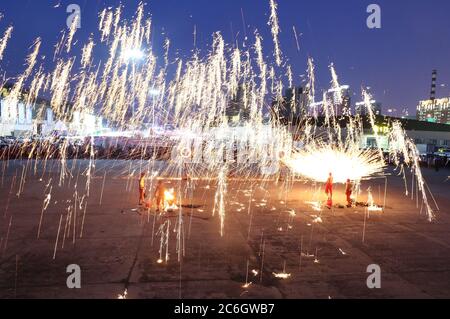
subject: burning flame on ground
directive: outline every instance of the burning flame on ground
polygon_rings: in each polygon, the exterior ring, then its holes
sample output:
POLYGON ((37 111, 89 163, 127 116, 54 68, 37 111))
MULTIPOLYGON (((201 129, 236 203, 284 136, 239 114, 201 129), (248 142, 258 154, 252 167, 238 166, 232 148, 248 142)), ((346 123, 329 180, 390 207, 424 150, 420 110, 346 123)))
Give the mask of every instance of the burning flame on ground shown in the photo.
POLYGON ((178 207, 175 203, 175 194, 174 189, 169 189, 164 192, 164 211, 167 212, 175 210, 179 209, 178 208, 178 207))

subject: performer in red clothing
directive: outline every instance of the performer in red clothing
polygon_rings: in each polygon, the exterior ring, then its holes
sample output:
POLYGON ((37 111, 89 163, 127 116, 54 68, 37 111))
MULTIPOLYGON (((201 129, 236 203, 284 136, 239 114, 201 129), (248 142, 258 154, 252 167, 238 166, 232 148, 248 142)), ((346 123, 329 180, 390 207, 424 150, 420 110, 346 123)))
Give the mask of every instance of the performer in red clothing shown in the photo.
POLYGON ((139 205, 144 205, 145 203, 145 181, 146 173, 142 173, 139 180, 139 205))
POLYGON ((326 183, 325 186, 325 193, 327 194, 328 198, 327 203, 327 207, 330 208, 332 207, 333 188, 333 182, 334 184, 332 172, 330 173, 326 183))

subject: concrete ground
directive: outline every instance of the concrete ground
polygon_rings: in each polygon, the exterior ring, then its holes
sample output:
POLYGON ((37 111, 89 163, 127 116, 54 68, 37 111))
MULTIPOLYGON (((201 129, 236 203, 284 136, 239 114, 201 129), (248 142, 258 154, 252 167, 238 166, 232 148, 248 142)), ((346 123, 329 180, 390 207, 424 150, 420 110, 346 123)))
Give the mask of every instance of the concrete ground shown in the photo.
MULTIPOLYGON (((450 171, 435 172, 424 168, 424 174, 440 208, 433 223, 428 222, 421 207, 422 202, 405 195, 405 182, 394 174, 388 177, 386 212, 372 212, 367 216, 363 207, 315 211, 311 202, 325 199, 322 189, 311 184, 297 182, 287 195, 282 184, 232 181, 228 185, 223 238, 220 233, 220 214, 212 215, 217 186, 215 181, 198 183, 192 197, 188 193, 182 207, 183 223, 181 240, 177 239, 178 211, 161 216, 137 208, 137 181, 125 177, 133 170, 128 162, 98 162, 90 187, 90 195, 85 215, 83 205, 73 205, 85 195, 85 178, 81 176, 88 162, 80 170, 71 162, 67 164, 75 172, 73 179, 66 178, 59 188, 60 171, 56 163, 49 163, 45 171, 23 162, 3 162, 0 193, 0 298, 116 298, 127 289, 128 298, 419 298, 450 298, 450 182, 446 180, 450 171), (81 267, 81 289, 68 289, 66 267, 74 263, 81 267), (368 289, 366 282, 368 275, 367 266, 375 263, 381 267, 381 289, 368 289), (37 239, 39 221, 48 192, 52 196, 43 214, 41 236, 37 239), (169 262, 158 263, 160 247, 164 256, 168 248, 169 262), (273 275, 284 272, 291 275, 286 279, 278 279, 273 275), (177 249, 181 243, 183 259, 179 264, 177 249), (167 235, 169 239, 161 244, 161 238, 167 235), (253 284, 244 288, 246 282, 253 284)), ((367 201, 367 187, 371 187, 376 204, 382 205, 384 200, 384 179, 363 182, 360 201, 367 201)), ((335 202, 344 204, 343 187, 335 187, 335 202)), ((179 181, 170 181, 172 187, 178 189, 179 181)), ((410 189, 413 181, 408 174, 407 184, 410 189)))

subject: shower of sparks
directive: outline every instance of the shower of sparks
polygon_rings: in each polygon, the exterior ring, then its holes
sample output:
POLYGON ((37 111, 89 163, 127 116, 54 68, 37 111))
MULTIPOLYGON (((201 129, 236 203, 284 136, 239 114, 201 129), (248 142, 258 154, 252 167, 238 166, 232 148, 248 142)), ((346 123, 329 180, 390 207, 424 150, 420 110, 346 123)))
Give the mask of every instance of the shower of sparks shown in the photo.
POLYGON ((422 199, 426 209, 426 214, 429 221, 433 221, 435 218, 435 214, 429 203, 425 181, 420 167, 419 158, 420 154, 416 146, 412 140, 408 138, 400 122, 394 122, 389 138, 392 146, 391 155, 394 159, 395 164, 400 168, 401 162, 401 156, 404 160, 406 165, 411 167, 417 181, 418 188, 422 196, 422 199))
POLYGON ((293 30, 296 43, 297 51, 300 52, 299 38, 298 37, 297 31, 295 27, 296 26, 293 26, 293 30))
POLYGON ((269 21, 269 25, 271 26, 271 30, 273 38, 274 46, 274 55, 277 66, 281 66, 282 60, 281 55, 282 55, 280 47, 279 38, 280 29, 279 24, 277 12, 278 4, 274 1, 276 0, 270 0, 270 7, 271 11, 269 21))
POLYGON ((309 145, 303 150, 293 154, 292 158, 287 160, 286 163, 295 173, 309 180, 325 183, 329 177, 329 173, 333 173, 334 183, 345 184, 347 180, 358 181, 365 177, 368 177, 377 174, 381 174, 385 165, 378 155, 371 150, 360 150, 358 145, 354 145, 353 149, 340 149, 330 144, 321 143, 317 145, 309 145))
POLYGON ((3 59, 3 55, 7 45, 8 41, 11 37, 13 29, 13 28, 11 25, 5 32, 2 38, 0 38, 0 61, 3 59))
POLYGON ((169 244, 170 224, 170 220, 168 220, 163 224, 162 224, 158 232, 158 235, 160 235, 159 260, 158 258, 157 262, 158 264, 162 264, 165 260, 166 264, 169 260, 169 244))
MULTIPOLYGON (((293 88, 295 76, 290 65, 284 65, 279 40, 280 29, 275 0, 270 0, 270 25, 274 46, 274 64, 266 59, 261 35, 255 30, 253 38, 245 33, 244 45, 227 44, 220 32, 213 33, 211 49, 206 55, 196 48, 190 57, 172 59, 174 49, 170 39, 166 38, 161 49, 164 57, 157 59, 152 41, 152 17, 144 11, 144 4, 140 2, 133 20, 122 19, 122 7, 104 9, 99 15, 98 31, 90 35, 86 44, 80 46, 81 56, 71 56, 73 47, 77 45, 77 19, 73 21, 68 33, 63 32, 55 47, 53 69, 47 70, 42 62, 45 57, 40 54, 42 39, 35 39, 25 62, 25 70, 19 74, 4 101, 6 108, 5 119, 13 121, 14 108, 22 98, 35 107, 38 121, 47 117, 45 108, 40 108, 37 102, 42 95, 50 96, 50 106, 56 123, 63 126, 72 121, 80 125, 94 115, 108 122, 112 131, 104 134, 102 141, 83 128, 66 130, 75 132, 81 142, 76 148, 71 136, 62 141, 48 133, 43 139, 17 143, 0 153, 0 160, 9 161, 11 149, 27 161, 12 179, 10 197, 16 182, 19 186, 17 196, 22 196, 28 174, 34 173, 42 181, 47 181, 47 175, 57 169, 58 177, 46 184, 38 228, 38 239, 50 222, 51 214, 44 215, 47 210, 58 204, 53 195, 57 188, 70 187, 72 196, 60 202, 67 205, 60 216, 53 252, 54 260, 59 244, 63 249, 67 238, 75 245, 76 233, 83 237, 87 208, 94 182, 101 170, 102 182, 101 206, 108 167, 99 167, 98 143, 113 143, 114 137, 134 136, 145 131, 144 137, 128 146, 126 158, 131 162, 119 175, 126 180, 126 191, 131 193, 133 182, 140 170, 132 166, 131 160, 140 159, 151 173, 162 161, 157 149, 165 149, 170 155, 161 168, 149 178, 150 185, 158 178, 177 178, 178 184, 164 192, 164 213, 178 211, 178 218, 172 224, 165 214, 154 216, 153 235, 160 239, 157 264, 169 263, 171 240, 175 240, 179 262, 184 254, 185 245, 183 201, 194 191, 196 180, 207 180, 209 184, 203 190, 215 190, 213 212, 220 235, 224 236, 231 179, 244 183, 258 181, 263 183, 275 180, 281 166, 287 166, 288 181, 283 184, 284 196, 281 205, 287 205, 287 194, 295 177, 324 184, 332 172, 335 183, 343 184, 349 179, 358 185, 362 179, 383 176, 385 165, 383 150, 360 150, 360 141, 364 131, 361 117, 350 117, 345 129, 338 123, 334 109, 324 92, 320 111, 316 99, 315 65, 312 56, 307 61, 307 80, 308 108, 311 118, 295 133, 275 116, 267 119, 265 107, 269 98, 282 99, 284 78, 293 88), (237 99, 241 100, 243 122, 238 126, 230 124, 227 114, 228 106, 237 99), (171 138, 163 138, 154 127, 174 127, 171 138), (96 60, 96 50, 109 52, 105 61, 96 60), (322 110, 325 117, 323 126, 316 123, 322 110), (156 154, 143 159, 148 150, 156 154), (176 236, 169 237, 172 225, 176 236), (190 186, 184 187, 185 176, 190 186)), ((430 222, 435 216, 428 200, 430 193, 422 176, 417 148, 399 123, 395 122, 388 137, 392 146, 390 152, 398 167, 412 169, 430 222), (404 158, 404 167, 399 157, 404 158)), ((277 210, 269 201, 255 199, 253 188, 243 194, 250 199, 229 212, 247 211, 252 222, 255 207, 277 210)), ((337 101, 342 101, 342 90, 335 66, 330 64, 331 88, 337 101)), ((316 197, 307 203, 317 214, 310 225, 322 222, 322 204, 316 197)), ((0 37, 0 63, 14 29, 10 25, 0 37)), ((372 97, 363 89, 362 96, 369 112, 370 126, 375 132, 375 116, 370 106, 372 97)), ((297 213, 289 209, 287 227, 276 225, 279 232, 292 230, 297 213)), ((285 271, 273 274, 276 278, 287 279, 292 276, 285 271)), ((369 210, 378 210, 369 191, 369 210)), ((252 276, 263 275, 263 259, 260 271, 252 270, 252 276)), ((293 26, 298 52, 300 47, 297 31, 293 26)), ((197 44, 197 26, 194 30, 194 48, 197 44)), ((196 209, 197 214, 211 212, 205 209, 196 209)), ((248 28, 241 8, 244 30, 248 28)), ((246 289, 250 285, 247 267, 246 289)), ((108 156, 115 152, 111 145, 108 156)), ((150 220, 150 207, 146 216, 150 220)), ((127 290, 121 296, 126 299, 127 290)), ((9 206, 8 198, 5 217, 9 206)), ((280 213, 286 213, 287 206, 280 213)))
POLYGON ((76 15, 72 22, 67 40, 66 47, 67 53, 69 53, 71 49, 73 39, 76 32, 78 28, 79 20, 79 15, 76 15))
POLYGON ((224 234, 225 211, 225 198, 227 190, 226 177, 227 172, 225 168, 223 168, 219 174, 219 179, 218 177, 219 183, 218 188, 215 197, 215 202, 214 206, 213 215, 214 216, 217 209, 220 219, 220 232, 222 237, 224 234))
POLYGON ((51 186, 48 195, 47 193, 44 200, 42 209, 39 223, 38 232, 37 238, 39 239, 41 230, 42 223, 44 215, 44 213, 47 209, 50 203, 51 199, 52 188, 51 186))
MULTIPOLYGON (((307 68, 308 77, 309 81, 307 85, 308 93, 308 99, 309 105, 314 105, 315 103, 315 68, 313 58, 309 57, 308 60, 308 70, 307 68)), ((312 111, 314 118, 317 118, 318 114, 316 109, 314 106, 312 111)))
POLYGON ((91 62, 93 49, 95 45, 92 38, 90 38, 88 44, 87 44, 83 47, 82 52, 81 65, 83 69, 85 69, 89 66, 91 62))
POLYGON ((368 211, 377 212, 378 210, 378 212, 383 210, 383 208, 379 207, 375 204, 371 190, 371 188, 369 188, 368 191, 368 211))

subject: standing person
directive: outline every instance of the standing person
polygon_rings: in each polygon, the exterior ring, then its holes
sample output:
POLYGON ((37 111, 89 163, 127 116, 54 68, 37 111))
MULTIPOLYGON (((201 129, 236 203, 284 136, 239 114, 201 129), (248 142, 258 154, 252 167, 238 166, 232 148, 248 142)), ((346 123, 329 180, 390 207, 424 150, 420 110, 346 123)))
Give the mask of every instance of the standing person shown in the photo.
POLYGON ((436 156, 435 159, 435 168, 436 172, 439 172, 441 163, 441 159, 440 156, 436 156))
POLYGON ((330 208, 332 207, 333 188, 333 184, 334 182, 332 173, 329 173, 329 176, 325 185, 325 192, 327 195, 328 196, 327 207, 330 208))
POLYGON ((146 173, 141 173, 141 175, 139 181, 139 204, 140 206, 145 204, 145 181, 146 173))
POLYGON ((161 206, 164 206, 164 198, 166 189, 165 188, 163 181, 159 180, 156 187, 154 195, 155 200, 157 207, 156 212, 159 212, 161 208, 161 206))
POLYGON ((427 161, 428 168, 432 168, 433 160, 431 156, 428 156, 427 161))
POLYGON ((351 197, 353 189, 353 185, 349 178, 346 183, 346 192, 345 192, 347 200, 347 207, 350 208, 352 207, 352 201, 351 197))

